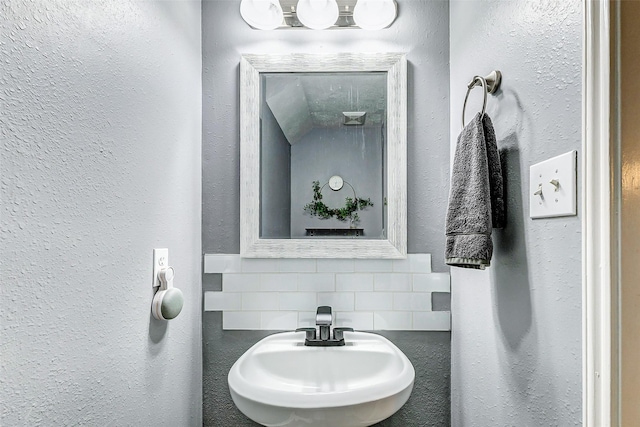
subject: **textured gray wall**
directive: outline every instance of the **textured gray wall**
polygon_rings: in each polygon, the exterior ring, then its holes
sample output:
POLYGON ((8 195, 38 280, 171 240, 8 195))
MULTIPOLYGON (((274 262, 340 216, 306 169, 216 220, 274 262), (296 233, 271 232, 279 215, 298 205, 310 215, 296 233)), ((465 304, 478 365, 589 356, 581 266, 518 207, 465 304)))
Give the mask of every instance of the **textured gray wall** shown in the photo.
MULTIPOLYGON (((446 427, 450 425, 449 401, 450 332, 394 332, 376 331, 392 341, 404 352, 414 365, 416 376, 413 392, 406 404, 393 416, 377 424, 376 427, 446 427)), ((209 427, 231 426, 236 427, 253 427, 258 425, 243 415, 234 405, 228 390, 227 375, 234 362, 248 349, 260 339, 274 332, 267 331, 222 331, 222 312, 203 312, 203 349, 204 353, 203 386, 203 425, 209 427)))
POLYGON ((339 175, 354 188, 345 183, 342 189, 334 191, 327 185, 322 189, 323 202, 333 208, 341 208, 345 206, 345 197, 354 197, 353 192, 359 197, 371 200, 374 206, 367 207, 358 213, 360 220, 357 226, 364 229, 365 236, 369 238, 381 238, 383 234, 383 204, 382 171, 382 142, 380 127, 353 127, 335 128, 315 128, 291 147, 291 237, 305 237, 307 227, 325 228, 330 227, 342 228, 349 227, 349 221, 342 222, 334 218, 323 220, 304 211, 304 206, 313 200, 312 182, 316 180, 323 186, 332 175, 339 175))
POLYGON ((0 424, 4 426, 74 425, 101 426, 147 425, 170 426, 201 425, 201 291, 200 287, 201 219, 201 9, 199 1, 159 1, 9 0, 0 4, 0 50, 1 214, 0 267, 1 273, 0 424), (170 260, 176 271, 175 284, 185 292, 185 307, 180 317, 168 323, 150 319, 152 251, 154 247, 170 247, 170 260))
POLYGON ((449 171, 449 26, 448 1, 426 1, 398 0, 399 17, 390 29, 375 32, 349 30, 321 31, 300 30, 264 32, 251 29, 240 18, 238 0, 203 0, 203 249, 205 253, 239 253, 239 58, 242 53, 278 53, 299 52, 303 53, 364 52, 406 52, 408 60, 408 249, 410 253, 432 253, 434 271, 448 271, 443 263, 444 233, 444 218, 448 193, 449 171))
MULTIPOLYGON (((508 226, 494 235, 495 252, 492 267, 485 272, 452 268, 452 426, 568 426, 581 424, 581 216, 533 220, 529 219, 529 165, 580 147, 581 135, 581 100, 582 14, 580 0, 517 1, 453 1, 450 6, 451 38, 451 139, 460 131, 460 115, 467 83, 474 74, 484 74, 493 69, 502 70, 504 77, 501 91, 489 99, 488 111, 494 122, 499 146, 505 153, 508 226)), ((470 98, 467 117, 479 109, 481 92, 476 89, 470 98)))
POLYGON ((261 169, 260 168, 261 178, 260 236, 264 238, 291 238, 291 146, 282 131, 270 108, 263 102, 261 113, 261 136, 262 140, 260 153, 261 169))

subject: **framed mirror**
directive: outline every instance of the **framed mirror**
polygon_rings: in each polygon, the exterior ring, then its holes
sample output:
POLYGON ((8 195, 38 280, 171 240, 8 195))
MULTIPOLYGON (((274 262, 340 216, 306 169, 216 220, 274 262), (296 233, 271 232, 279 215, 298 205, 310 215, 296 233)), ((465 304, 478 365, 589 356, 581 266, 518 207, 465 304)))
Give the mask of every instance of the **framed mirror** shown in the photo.
POLYGON ((342 53, 323 55, 306 54, 272 55, 247 54, 242 56, 240 65, 241 235, 241 256, 259 258, 406 258, 406 56, 399 53, 366 54, 342 53))

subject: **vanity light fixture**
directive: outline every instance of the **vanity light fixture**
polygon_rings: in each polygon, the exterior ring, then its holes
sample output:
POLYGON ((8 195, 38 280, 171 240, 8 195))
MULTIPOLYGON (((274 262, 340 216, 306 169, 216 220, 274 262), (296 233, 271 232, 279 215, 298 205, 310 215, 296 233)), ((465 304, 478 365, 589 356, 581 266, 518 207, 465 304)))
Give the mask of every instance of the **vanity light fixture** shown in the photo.
POLYGON ((324 29, 331 28, 358 28, 370 30, 378 30, 389 27, 395 20, 397 16, 397 5, 395 0, 241 0, 240 9, 242 17, 250 26, 257 29, 294 28, 324 29))
POLYGON ((397 13, 396 4, 394 0, 358 0, 353 12, 353 17, 356 25, 363 29, 370 30, 379 30, 388 27, 395 20, 397 13))
POLYGON ((279 0, 242 0, 240 4, 240 12, 243 19, 251 26, 257 29, 264 30, 271 30, 281 26, 284 18, 283 11, 279 2, 279 0))
POLYGON ((305 26, 312 29, 319 30, 326 29, 335 24, 339 16, 339 9, 336 0, 299 0, 297 4, 297 16, 300 22, 305 26))

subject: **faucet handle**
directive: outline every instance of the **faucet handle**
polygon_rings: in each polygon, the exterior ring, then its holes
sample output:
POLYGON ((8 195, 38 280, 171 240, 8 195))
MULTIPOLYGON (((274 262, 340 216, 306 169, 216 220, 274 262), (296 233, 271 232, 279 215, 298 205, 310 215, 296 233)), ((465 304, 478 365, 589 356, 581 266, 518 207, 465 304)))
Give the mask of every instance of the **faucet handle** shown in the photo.
POLYGON ((316 328, 310 327, 305 327, 303 328, 298 328, 294 331, 297 332, 305 332, 305 340, 315 340, 316 338, 316 328))
POLYGON ((353 332, 354 330, 353 328, 349 327, 336 327, 333 329, 334 333, 334 339, 336 340, 340 340, 344 339, 344 335, 342 334, 346 331, 349 332, 353 332))

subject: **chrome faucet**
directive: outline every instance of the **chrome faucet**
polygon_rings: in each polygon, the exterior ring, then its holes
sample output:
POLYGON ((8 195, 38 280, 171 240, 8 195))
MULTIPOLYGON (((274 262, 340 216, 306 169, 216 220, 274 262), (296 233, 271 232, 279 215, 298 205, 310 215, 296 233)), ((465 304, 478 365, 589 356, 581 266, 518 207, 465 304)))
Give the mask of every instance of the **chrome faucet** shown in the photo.
POLYGON ((346 331, 353 332, 353 328, 345 327, 337 327, 333 329, 333 339, 331 336, 331 326, 333 322, 332 310, 330 306, 321 306, 317 308, 316 319, 316 325, 319 330, 319 334, 317 334, 316 328, 306 327, 296 329, 296 332, 305 332, 305 346, 345 346, 344 333, 346 331))
POLYGON ((319 328, 319 339, 322 341, 326 341, 330 339, 330 328, 332 324, 332 310, 330 306, 321 306, 317 308, 316 319, 316 324, 319 328))

